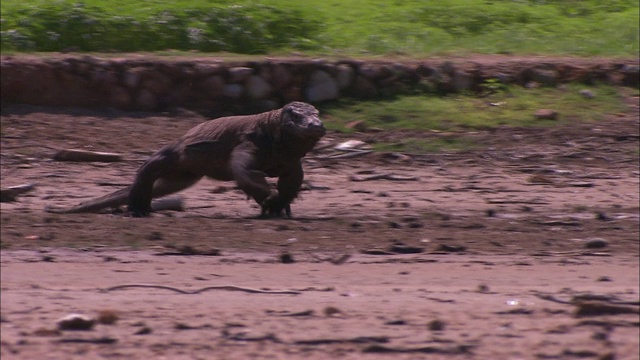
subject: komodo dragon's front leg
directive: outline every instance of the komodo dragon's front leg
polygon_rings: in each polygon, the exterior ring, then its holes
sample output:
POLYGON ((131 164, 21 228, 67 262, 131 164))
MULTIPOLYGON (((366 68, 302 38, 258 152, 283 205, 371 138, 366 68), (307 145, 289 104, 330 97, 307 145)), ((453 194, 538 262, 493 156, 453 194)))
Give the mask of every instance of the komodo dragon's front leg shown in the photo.
POLYGON ((290 204, 297 196, 303 182, 304 174, 300 160, 292 161, 289 167, 284 170, 279 177, 277 185, 278 192, 270 195, 262 204, 262 215, 264 216, 268 214, 273 215, 280 215, 283 210, 284 210, 289 218, 291 217, 291 211, 290 204))
POLYGON ((266 174, 260 171, 255 169, 257 148, 252 142, 245 142, 235 147, 231 153, 229 161, 229 167, 233 177, 236 182, 238 187, 250 197, 253 198, 260 206, 272 193, 266 178, 266 174))
POLYGON ((254 144, 250 142, 239 144, 232 152, 230 158, 230 168, 238 187, 250 197, 254 199, 262 208, 261 216, 272 215, 280 215, 284 209, 288 217, 291 217, 290 203, 295 197, 302 182, 301 176, 302 172, 300 167, 300 180, 294 171, 290 174, 280 177, 278 183, 278 192, 272 190, 267 182, 265 173, 255 168, 256 164, 256 153, 258 149, 254 144), (296 189, 293 193, 289 190, 292 186, 296 189))

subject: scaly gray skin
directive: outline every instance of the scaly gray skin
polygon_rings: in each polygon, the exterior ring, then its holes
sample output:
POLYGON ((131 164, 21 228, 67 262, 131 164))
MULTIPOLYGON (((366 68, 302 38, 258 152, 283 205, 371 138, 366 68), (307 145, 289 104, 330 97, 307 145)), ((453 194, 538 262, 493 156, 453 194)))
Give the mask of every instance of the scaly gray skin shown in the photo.
POLYGON ((261 215, 281 215, 284 210, 290 218, 290 204, 298 195, 304 176, 301 160, 326 133, 316 108, 309 104, 301 102, 292 102, 280 109, 253 115, 224 117, 199 124, 173 143, 162 148, 148 159, 138 171, 133 184, 129 187, 67 209, 46 209, 51 212, 62 213, 74 213, 95 212, 103 209, 127 204, 132 215, 139 217, 148 216, 152 209, 151 203, 153 199, 183 190, 193 185, 205 176, 221 181, 235 181, 238 187, 261 206, 261 215), (272 190, 265 177, 278 177, 277 191, 272 190))

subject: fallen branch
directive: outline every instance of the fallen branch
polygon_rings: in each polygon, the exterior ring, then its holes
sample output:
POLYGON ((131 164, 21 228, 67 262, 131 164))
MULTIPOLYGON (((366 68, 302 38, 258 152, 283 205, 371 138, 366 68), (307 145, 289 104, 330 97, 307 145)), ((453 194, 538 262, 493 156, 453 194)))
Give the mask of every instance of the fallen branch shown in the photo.
POLYGON ((462 354, 469 353, 472 346, 468 345, 459 345, 455 347, 448 348, 444 348, 432 346, 420 347, 412 348, 392 347, 376 344, 372 344, 363 349, 362 352, 367 353, 414 353, 437 354, 462 354))
POLYGON ((361 156, 366 155, 372 152, 371 150, 364 150, 360 151, 355 151, 347 153, 341 154, 330 155, 319 157, 317 158, 320 159, 336 159, 353 158, 361 156))
MULTIPOLYGON (((541 299, 557 303, 568 305, 578 305, 582 303, 599 303, 595 305, 621 306, 627 306, 625 305, 635 306, 640 306, 640 301, 621 301, 613 299, 608 296, 604 295, 594 295, 588 294, 580 295, 576 295, 571 298, 571 300, 564 300, 558 299, 552 295, 536 292, 533 295, 541 299)), ((636 309, 631 312, 638 312, 638 309, 636 309)))
POLYGON ((401 181, 416 181, 420 179, 418 177, 401 175, 391 174, 375 174, 371 175, 365 176, 352 175, 350 178, 351 181, 359 182, 364 181, 382 180, 401 181))
POLYGON ((71 338, 61 339, 56 342, 60 343, 78 343, 101 344, 113 344, 117 342, 118 341, 117 339, 105 336, 106 337, 92 338, 71 338))
POLYGON ((123 160, 122 155, 114 153, 98 152, 88 151, 76 149, 67 149, 65 150, 60 150, 54 155, 53 159, 57 161, 89 162, 119 162, 123 160))
POLYGON ((100 290, 100 292, 108 292, 116 290, 120 290, 130 288, 148 288, 163 289, 185 294, 198 294, 206 291, 213 290, 238 291, 250 293, 267 294, 279 294, 286 295, 284 294, 297 295, 301 293, 297 291, 273 291, 242 287, 231 285, 211 286, 191 291, 179 289, 174 287, 159 285, 137 284, 131 284, 127 285, 119 285, 100 290))
POLYGON ((338 338, 339 339, 324 339, 326 338, 303 340, 298 340, 294 341, 294 344, 299 345, 321 345, 334 344, 355 343, 360 344, 381 343, 385 343, 389 342, 389 338, 385 336, 360 336, 358 337, 342 339, 338 338))

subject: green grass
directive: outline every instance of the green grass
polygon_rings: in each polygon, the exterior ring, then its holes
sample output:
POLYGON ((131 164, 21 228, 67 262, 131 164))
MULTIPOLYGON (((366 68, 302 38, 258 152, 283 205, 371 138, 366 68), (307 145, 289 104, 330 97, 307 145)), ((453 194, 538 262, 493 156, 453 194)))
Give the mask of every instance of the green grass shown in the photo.
POLYGON ((365 121, 368 126, 386 129, 396 129, 450 131, 493 128, 501 125, 518 126, 547 126, 561 122, 584 121, 596 121, 602 119, 604 115, 618 112, 624 109, 621 97, 615 88, 607 86, 586 86, 578 84, 572 84, 559 88, 542 88, 530 89, 514 86, 488 96, 478 96, 471 94, 459 94, 444 96, 412 95, 366 101, 342 100, 320 107, 329 126, 333 130, 347 131, 345 126, 348 122, 360 120, 365 121), (542 108, 551 108, 560 113, 559 120, 537 120, 533 115, 535 111, 542 108), (589 100, 579 93, 583 89, 590 90, 597 95, 589 100))
POLYGON ((252 1, 210 0, 149 0, 145 1, 103 0, 2 0, 2 51, 57 51, 71 46, 83 51, 160 51, 170 49, 182 50, 225 51, 254 54, 270 53, 294 50, 314 54, 349 55, 404 54, 408 55, 485 53, 554 54, 625 56, 637 56, 639 49, 639 3, 635 0, 428 0, 350 0, 263 0, 258 4, 252 1))
POLYGON ((578 84, 571 84, 557 88, 542 88, 528 89, 516 86, 504 88, 496 93, 486 96, 480 96, 472 94, 460 94, 444 96, 422 95, 405 95, 391 98, 366 101, 342 100, 320 106, 320 110, 323 115, 323 120, 329 129, 347 133, 351 131, 345 126, 351 121, 364 121, 369 128, 377 128, 387 130, 415 130, 416 133, 429 131, 442 134, 435 139, 424 140, 423 136, 405 136, 401 142, 376 144, 375 149, 415 152, 432 152, 442 150, 466 150, 475 146, 472 141, 462 135, 468 131, 492 129, 501 126, 532 127, 541 127, 578 122, 602 120, 607 114, 615 114, 626 110, 623 99, 616 88, 608 86, 586 86, 578 84), (534 118, 535 111, 544 108, 553 109, 559 113, 559 120, 541 120, 534 118), (589 99, 579 93, 585 88, 595 94, 595 98, 589 99))

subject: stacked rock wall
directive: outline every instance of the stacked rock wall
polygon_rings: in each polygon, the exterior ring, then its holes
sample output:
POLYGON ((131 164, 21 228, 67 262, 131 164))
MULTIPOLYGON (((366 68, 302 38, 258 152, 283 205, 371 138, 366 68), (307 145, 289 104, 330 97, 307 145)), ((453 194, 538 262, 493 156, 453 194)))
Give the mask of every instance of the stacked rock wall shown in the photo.
POLYGON ((86 55, 43 58, 27 56, 3 56, 1 63, 1 97, 3 103, 23 103, 37 105, 58 106, 108 107, 120 109, 152 111, 181 107, 218 114, 255 112, 279 107, 285 103, 296 100, 319 103, 344 97, 367 98, 417 91, 429 91, 441 94, 465 91, 478 91, 487 80, 493 79, 502 83, 523 85, 534 82, 546 87, 568 82, 601 83, 638 87, 638 60, 565 59, 502 57, 488 57, 471 60, 461 59, 449 60, 439 59, 395 61, 334 60, 316 59, 267 59, 256 61, 223 61, 213 58, 173 59, 132 57, 123 59, 115 58, 100 58, 86 55))

